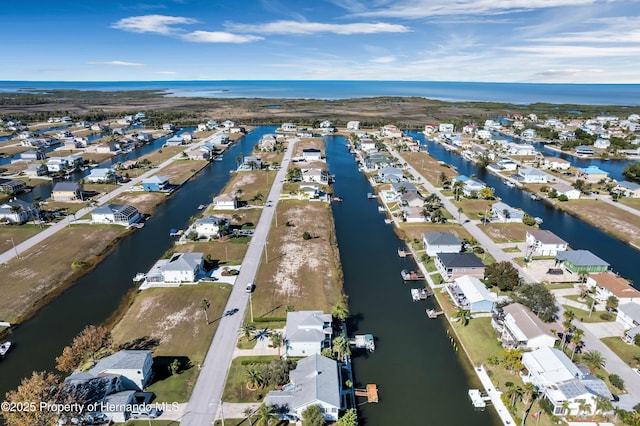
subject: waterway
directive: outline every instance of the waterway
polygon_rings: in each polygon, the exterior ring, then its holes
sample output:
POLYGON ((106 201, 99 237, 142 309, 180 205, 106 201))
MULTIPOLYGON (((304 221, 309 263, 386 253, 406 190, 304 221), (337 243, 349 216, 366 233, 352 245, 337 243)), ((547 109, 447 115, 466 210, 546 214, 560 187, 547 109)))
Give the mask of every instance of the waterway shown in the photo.
POLYGON ((131 279, 137 272, 147 271, 164 252, 172 247, 174 241, 169 235, 170 228, 184 228, 188 224, 190 217, 198 212, 197 208, 199 204, 211 202, 211 194, 220 192, 230 179, 229 170, 236 168, 235 158, 241 153, 248 155, 264 133, 275 133, 275 126, 263 126, 248 134, 225 153, 222 161, 211 163, 158 208, 142 229, 137 230, 123 239, 114 251, 110 254, 93 270, 81 278, 70 288, 38 312, 34 317, 20 325, 8 337, 15 345, 0 364, 0 400, 7 390, 16 388, 22 378, 29 375, 34 370, 54 370, 55 358, 87 324, 99 324, 108 319, 120 304, 124 295, 135 286, 131 279))
POLYGON ((571 215, 542 201, 532 201, 528 192, 506 186, 501 179, 472 162, 466 160, 454 152, 445 150, 441 145, 426 139, 422 133, 417 131, 408 131, 407 134, 420 142, 427 145, 429 153, 438 160, 451 165, 460 173, 468 176, 475 175, 481 180, 494 189, 494 193, 506 203, 513 207, 522 209, 533 217, 539 217, 543 219, 542 229, 548 229, 569 243, 572 249, 585 249, 590 251, 611 264, 612 270, 635 283, 640 283, 640 270, 635 266, 639 257, 639 252, 623 242, 571 215))
POLYGON ((372 190, 364 175, 358 171, 355 161, 345 146, 346 139, 340 136, 326 137, 326 154, 330 173, 336 175, 335 194, 344 198, 343 203, 332 203, 336 232, 351 316, 348 326, 350 333, 373 333, 376 339, 376 351, 371 354, 355 353, 353 359, 356 387, 364 387, 368 383, 377 383, 380 393, 380 403, 359 406, 362 423, 368 426, 399 424, 465 425, 472 424, 478 426, 499 424, 497 417, 490 409, 484 412, 475 412, 467 394, 469 388, 478 386, 470 384, 470 370, 468 361, 451 346, 444 319, 428 319, 425 312, 426 307, 433 307, 432 302, 412 302, 410 289, 419 285, 403 282, 399 274, 402 269, 416 269, 412 260, 399 258, 396 251, 402 244, 390 225, 385 224, 383 214, 378 212, 376 201, 367 199, 367 193, 372 190))

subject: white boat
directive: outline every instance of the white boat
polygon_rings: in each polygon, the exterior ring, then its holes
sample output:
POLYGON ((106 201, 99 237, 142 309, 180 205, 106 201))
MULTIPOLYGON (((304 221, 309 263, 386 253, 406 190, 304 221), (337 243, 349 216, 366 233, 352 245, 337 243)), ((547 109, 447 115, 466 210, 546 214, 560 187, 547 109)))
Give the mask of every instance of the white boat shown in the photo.
POLYGON ((375 340, 372 334, 366 334, 362 335, 355 335, 355 337, 350 339, 349 340, 350 345, 360 349, 365 349, 372 353, 375 349, 375 340))
POLYGON ((543 223, 543 219, 539 217, 534 217, 535 222, 539 225, 543 223))
POLYGON ((10 348, 12 344, 10 341, 6 341, 1 344, 0 345, 0 356, 4 356, 8 351, 10 348))
POLYGON ((393 223, 393 219, 387 218, 385 220, 385 224, 389 224, 393 223))
POLYGON ((424 288, 414 288, 412 289, 411 290, 411 294, 413 301, 415 301, 426 300, 429 295, 429 292, 424 288))
POLYGON ((133 282, 138 282, 144 280, 146 278, 146 274, 144 273, 137 273, 133 278, 133 282))
POLYGON ((505 185, 506 185, 510 188, 515 188, 516 185, 513 182, 509 181, 505 181, 505 185))
POLYGON ((378 211, 381 212, 385 212, 385 210, 384 206, 378 206, 378 211))

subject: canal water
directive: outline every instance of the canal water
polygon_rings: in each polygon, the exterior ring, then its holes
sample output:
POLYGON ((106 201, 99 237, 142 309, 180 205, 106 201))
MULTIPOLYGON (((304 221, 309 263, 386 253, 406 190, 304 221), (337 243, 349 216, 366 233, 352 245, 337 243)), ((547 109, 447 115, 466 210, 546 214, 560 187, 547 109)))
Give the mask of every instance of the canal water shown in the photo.
POLYGON ((264 133, 275 133, 275 126, 263 126, 248 134, 225 153, 222 161, 211 163, 158 208, 142 229, 137 230, 123 239, 114 251, 110 254, 93 270, 81 278, 69 289, 42 309, 31 319, 20 325, 8 337, 15 345, 0 364, 0 401, 7 390, 16 388, 22 378, 29 375, 34 370, 44 370, 53 371, 55 367, 55 357, 61 354, 63 347, 71 343, 72 339, 88 324, 98 325, 110 317, 120 304, 124 295, 135 286, 131 278, 138 272, 147 271, 164 252, 172 247, 174 241, 169 235, 170 228, 183 228, 187 226, 190 217, 198 212, 197 205, 211 202, 211 194, 220 192, 230 179, 229 171, 238 167, 234 159, 241 153, 248 155, 264 133))
POLYGON ((467 394, 469 387, 478 387, 470 383, 471 371, 467 360, 451 346, 444 319, 428 319, 425 309, 433 306, 432 301, 413 303, 409 290, 425 282, 404 283, 399 273, 403 269, 416 269, 412 260, 398 258, 397 249, 403 245, 390 226, 384 223, 385 215, 378 212, 378 202, 366 198, 372 189, 345 146, 346 138, 339 136, 327 137, 326 155, 330 173, 336 176, 333 192, 345 200, 340 203, 332 203, 337 239, 351 315, 348 326, 350 333, 372 333, 376 339, 376 351, 370 354, 354 353, 353 362, 356 387, 365 387, 367 383, 377 383, 380 394, 380 403, 359 406, 362 423, 368 426, 401 424, 430 425, 461 425, 472 424, 478 426, 499 424, 497 417, 490 409, 484 412, 475 412, 467 394))
POLYGON ((407 134, 420 142, 427 145, 429 153, 438 160, 451 165, 461 174, 469 176, 474 175, 494 189, 494 193, 506 203, 515 208, 521 208, 533 217, 539 217, 544 220, 540 228, 549 230, 562 238, 569 243, 572 249, 587 249, 612 265, 612 270, 635 283, 640 283, 640 269, 635 266, 640 258, 640 252, 628 245, 600 230, 569 214, 542 201, 532 201, 529 193, 515 188, 510 188, 503 184, 503 180, 481 168, 474 163, 466 160, 455 152, 445 150, 441 145, 426 139, 421 132, 408 130, 407 134))

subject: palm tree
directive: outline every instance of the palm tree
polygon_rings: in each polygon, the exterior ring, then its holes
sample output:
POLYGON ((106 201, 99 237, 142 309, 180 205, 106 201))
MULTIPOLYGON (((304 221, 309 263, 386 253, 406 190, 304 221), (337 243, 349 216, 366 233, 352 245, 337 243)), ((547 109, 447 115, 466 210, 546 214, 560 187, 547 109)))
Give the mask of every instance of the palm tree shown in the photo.
POLYGON ((253 201, 262 201, 264 199, 264 195, 260 192, 257 192, 253 198, 253 201))
POLYGON ((568 342, 567 336, 569 331, 572 327, 573 326, 570 320, 566 320, 562 322, 563 329, 564 335, 563 333, 562 346, 563 351, 565 347, 568 342))
POLYGON ((254 324, 250 322, 245 322, 241 328, 241 330, 247 340, 250 340, 251 336, 255 332, 256 328, 254 324))
POLYGON ((346 320, 349 315, 349 311, 347 303, 346 296, 344 296, 341 301, 337 302, 337 303, 333 308, 331 313, 333 318, 337 320, 342 322, 346 320))
POLYGON ((462 307, 458 307, 458 309, 455 315, 456 318, 459 318, 460 321, 463 326, 467 326, 469 322, 470 318, 470 314, 469 310, 463 309, 462 307))
POLYGON ((209 324, 208 311, 209 307, 210 309, 210 304, 209 300, 205 298, 206 299, 202 299, 200 303, 200 307, 203 311, 205 315, 206 323, 209 324))
POLYGON ((335 352, 337 360, 342 360, 345 355, 350 355, 350 348, 348 340, 344 336, 340 335, 333 339, 332 343, 332 347, 334 354, 335 352))
POLYGON ((581 344, 582 339, 584 336, 584 331, 580 329, 576 329, 573 333, 572 337, 571 338, 571 343, 573 344, 573 348, 571 360, 573 361, 574 356, 577 349, 581 344))
POLYGON ((458 207, 457 211, 459 218, 459 223, 461 220, 461 214, 463 213, 463 209, 462 207, 458 207))
POLYGON ((576 317, 575 313, 571 310, 570 309, 566 309, 563 313, 563 318, 564 316, 565 320, 572 321, 576 317))
POLYGON ((582 362, 584 362, 590 369, 593 374, 597 368, 605 367, 606 363, 606 358, 598 351, 592 350, 585 353, 581 358, 582 362))
POLYGON ((593 413, 595 418, 595 415, 599 410, 601 413, 605 413, 613 410, 613 406, 610 400, 606 397, 598 395, 597 397, 596 395, 596 408, 593 413))
POLYGON ((231 218, 231 219, 237 223, 239 223, 242 219, 242 217, 241 216, 237 214, 233 214, 231 218))
POLYGON ((461 181, 457 181, 453 184, 453 188, 455 201, 459 201, 460 197, 460 192, 465 185, 465 183, 461 181))
POLYGON ((247 385, 251 388, 255 389, 262 386, 264 383, 264 378, 263 374, 261 370, 252 365, 246 369, 245 373, 247 380, 247 385))
POLYGON ((272 420, 276 418, 276 414, 273 408, 263 403, 254 414, 257 416, 256 426, 269 426, 272 420))
POLYGON ((506 382, 505 385, 508 388, 504 395, 511 400, 510 406, 514 408, 517 399, 522 399, 525 392, 522 387, 511 382, 506 382))
POLYGON ((251 426, 253 425, 252 416, 254 412, 254 411, 251 407, 247 407, 243 412, 248 420, 250 425, 251 426))
POLYGON ((281 333, 276 331, 272 331, 269 335, 271 342, 273 346, 277 347, 278 351, 278 356, 280 356, 280 350, 284 340, 282 335, 281 333))

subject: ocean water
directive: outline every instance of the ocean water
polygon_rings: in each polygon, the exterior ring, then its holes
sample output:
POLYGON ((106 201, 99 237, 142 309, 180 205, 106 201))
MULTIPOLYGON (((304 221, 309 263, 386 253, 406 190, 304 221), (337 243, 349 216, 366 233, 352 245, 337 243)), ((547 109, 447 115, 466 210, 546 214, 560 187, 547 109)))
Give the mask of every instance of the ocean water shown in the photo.
POLYGON ((283 81, 182 81, 76 82, 0 81, 0 93, 30 92, 35 93, 56 89, 96 90, 100 91, 153 90, 164 92, 168 96, 187 97, 291 99, 299 98, 332 100, 384 96, 417 97, 448 101, 502 102, 516 104, 548 103, 555 104, 640 106, 640 84, 553 84, 523 83, 445 82, 413 81, 328 81, 305 80, 283 81))

